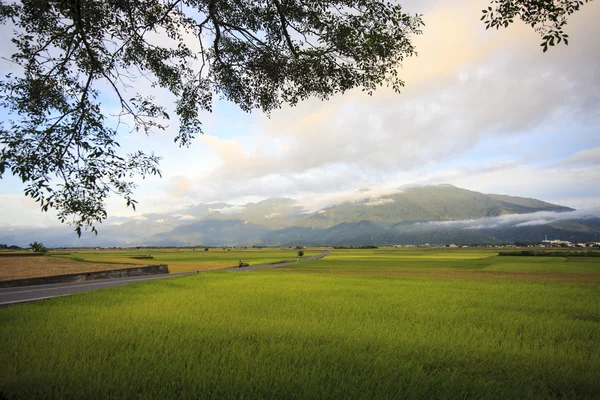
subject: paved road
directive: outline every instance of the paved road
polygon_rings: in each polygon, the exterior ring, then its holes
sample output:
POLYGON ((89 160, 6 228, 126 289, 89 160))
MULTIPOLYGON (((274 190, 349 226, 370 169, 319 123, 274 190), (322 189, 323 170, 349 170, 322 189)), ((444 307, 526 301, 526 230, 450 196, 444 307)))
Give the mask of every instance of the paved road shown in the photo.
POLYGON ((226 269, 232 271, 236 271, 240 272, 249 271, 260 269, 275 268, 287 266, 293 264, 300 262, 304 262, 317 260, 326 256, 331 253, 334 249, 331 249, 323 253, 296 261, 280 263, 254 266, 251 266, 240 268, 235 267, 226 269))
MULTIPOLYGON (((4 288, 0 288, 0 306, 7 306, 22 303, 35 301, 82 292, 123 285, 135 282, 163 279, 191 274, 196 272, 186 272, 184 273, 166 274, 143 276, 107 279, 78 282, 73 282, 53 284, 4 288)), ((297 263, 295 262, 284 263, 245 267, 241 269, 235 268, 227 269, 230 271, 235 271, 242 272, 268 268, 275 268, 297 263)), ((323 257, 329 254, 333 250, 330 250, 315 256, 308 257, 298 262, 312 261, 323 257)), ((206 271, 197 271, 200 272, 208 272, 206 271)))
POLYGON ((144 281, 168 278, 188 274, 186 273, 178 273, 176 274, 166 274, 117 278, 86 281, 40 285, 0 288, 0 306, 4 306, 21 303, 68 295, 75 293, 89 291, 109 287, 119 286, 130 283, 144 281))

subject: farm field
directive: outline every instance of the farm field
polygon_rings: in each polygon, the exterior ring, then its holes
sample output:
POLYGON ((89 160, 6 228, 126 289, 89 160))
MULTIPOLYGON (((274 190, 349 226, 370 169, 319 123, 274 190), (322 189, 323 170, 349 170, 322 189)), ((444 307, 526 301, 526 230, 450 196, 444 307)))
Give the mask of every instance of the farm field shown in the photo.
POLYGON ((8 254, 0 257, 0 281, 38 277, 69 274, 85 272, 91 272, 132 267, 132 265, 113 263, 86 263, 63 257, 53 256, 29 256, 25 257, 8 254))
POLYGON ((217 271, 99 291, 0 309, 0 377, 0 398, 281 398, 285 399, 394 398, 597 398, 600 390, 600 285, 592 278, 600 272, 599 260, 547 257, 496 257, 492 251, 379 249, 375 250, 336 250, 324 259, 281 269, 250 272, 217 271), (552 273, 558 280, 488 279, 459 274, 476 272, 540 275, 552 273), (570 281, 571 274, 590 278, 570 281))
MULTIPOLYGON (((220 269, 237 266, 240 260, 251 265, 270 264, 285 260, 292 261, 301 258, 297 256, 298 249, 291 248, 234 249, 210 248, 207 252, 202 248, 166 248, 147 248, 143 249, 85 251, 74 251, 70 257, 89 262, 110 262, 119 263, 128 262, 134 264, 168 264, 170 272, 181 272, 220 269), (152 259, 137 259, 133 257, 152 256, 152 259)), ((318 248, 303 249, 305 258, 318 254, 326 250, 318 248)))
POLYGON ((600 257, 582 257, 498 256, 498 249, 493 249, 393 248, 381 248, 379 249, 349 250, 338 249, 318 263, 306 263, 285 267, 284 270, 302 273, 320 273, 354 275, 436 278, 461 279, 557 282, 574 283, 589 283, 600 284, 600 257))
POLYGON ((195 249, 187 248, 145 248, 143 249, 111 250, 65 250, 49 251, 46 256, 19 257, 16 253, 2 252, 0 259, 0 280, 16 279, 115 269, 132 267, 138 265, 168 264, 170 273, 193 271, 219 269, 236 266, 240 260, 251 265, 269 264, 284 260, 293 261, 299 258, 306 258, 322 252, 326 249, 314 248, 303 249, 304 257, 298 257, 296 249, 234 249, 210 248, 207 252, 202 248, 195 249))

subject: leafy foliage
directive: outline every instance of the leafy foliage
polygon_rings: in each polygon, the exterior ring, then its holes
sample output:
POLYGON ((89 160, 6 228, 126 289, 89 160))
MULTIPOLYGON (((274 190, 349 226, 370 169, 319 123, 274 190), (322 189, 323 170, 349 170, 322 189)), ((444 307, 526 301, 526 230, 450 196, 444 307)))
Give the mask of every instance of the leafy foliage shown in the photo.
POLYGON ((42 210, 57 209, 60 220, 64 222, 71 218, 78 234, 106 218, 104 201, 112 192, 124 198, 127 205, 135 208, 132 179, 136 176, 160 175, 157 156, 140 152, 123 156, 116 138, 126 123, 135 131, 164 130, 170 117, 164 104, 149 96, 128 93, 139 79, 146 79, 174 95, 179 128, 175 141, 186 146, 201 130, 200 111, 211 111, 214 95, 232 101, 246 111, 258 109, 268 112, 286 103, 294 104, 311 96, 323 99, 356 87, 371 93, 380 85, 386 84, 398 91, 405 84, 397 75, 398 63, 415 53, 410 37, 420 33, 421 17, 403 13, 401 6, 377 0, 325 0, 310 2, 299 0, 242 1, 236 0, 138 0, 116 1, 92 0, 24 0, 13 4, 0 3, 0 23, 11 22, 15 28, 12 40, 17 49, 11 60, 23 69, 0 83, 0 104, 15 116, 0 131, 0 177, 7 169, 27 183, 25 193, 40 203, 42 210), (116 115, 107 115, 102 103, 108 100, 118 104, 116 115))
POLYGON ((567 45, 569 36, 564 32, 564 28, 567 24, 567 17, 579 10, 581 6, 591 0, 494 0, 488 8, 483 10, 481 20, 485 22, 486 29, 493 28, 507 27, 514 22, 515 18, 519 18, 525 23, 529 25, 542 36, 542 41, 541 45, 545 53, 549 47, 558 44, 562 41, 567 45))
POLYGON ((29 247, 36 253, 43 253, 47 252, 47 249, 42 243, 34 242, 29 245, 29 247))

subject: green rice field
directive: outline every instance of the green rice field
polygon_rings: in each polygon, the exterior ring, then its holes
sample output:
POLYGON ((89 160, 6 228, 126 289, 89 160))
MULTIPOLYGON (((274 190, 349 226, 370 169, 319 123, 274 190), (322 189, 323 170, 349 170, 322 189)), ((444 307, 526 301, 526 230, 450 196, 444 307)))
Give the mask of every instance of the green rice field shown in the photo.
POLYGON ((576 280, 581 283, 600 283, 600 259, 596 257, 536 257, 518 256, 504 257, 498 256, 498 250, 483 249, 407 248, 382 248, 380 249, 350 250, 337 250, 319 263, 307 263, 295 266, 291 270, 298 272, 325 272, 329 273, 386 276, 404 276, 415 275, 435 277, 455 277, 466 276, 492 279, 504 276, 514 279, 552 280, 566 282, 576 280))
POLYGON ((275 270, 249 271, 216 271, 86 293, 0 309, 0 399, 93 398, 205 399, 389 399, 393 398, 488 399, 598 399, 600 394, 600 269, 598 258, 524 257, 498 257, 492 250, 394 249, 337 250, 325 258, 275 270))

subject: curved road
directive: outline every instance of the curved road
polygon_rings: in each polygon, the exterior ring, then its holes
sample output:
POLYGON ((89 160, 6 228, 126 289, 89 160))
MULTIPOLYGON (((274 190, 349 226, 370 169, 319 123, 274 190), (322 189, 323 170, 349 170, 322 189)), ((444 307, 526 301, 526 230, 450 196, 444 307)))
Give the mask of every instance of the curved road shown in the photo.
MULTIPOLYGON (((95 290, 103 288, 119 286, 135 282, 163 279, 197 273, 195 272, 183 272, 185 273, 166 274, 130 277, 97 280, 78 282, 73 282, 41 285, 4 288, 0 288, 0 306, 7 306, 22 303, 42 300, 54 297, 70 295, 71 294, 95 290)), ((313 261, 326 256, 334 250, 329 250, 323 253, 297 261, 283 263, 262 265, 245 267, 240 269, 236 267, 226 269, 230 271, 242 272, 262 269, 282 267, 299 262, 313 261)), ((208 272, 206 271, 196 271, 199 272, 208 272)))
POLYGON ((240 272, 256 270, 260 269, 275 268, 282 267, 300 262, 304 262, 317 260, 326 256, 334 250, 332 249, 320 254, 295 261, 290 262, 286 262, 274 264, 270 264, 254 266, 250 266, 241 268, 235 267, 225 269, 231 271, 236 271, 240 272))

